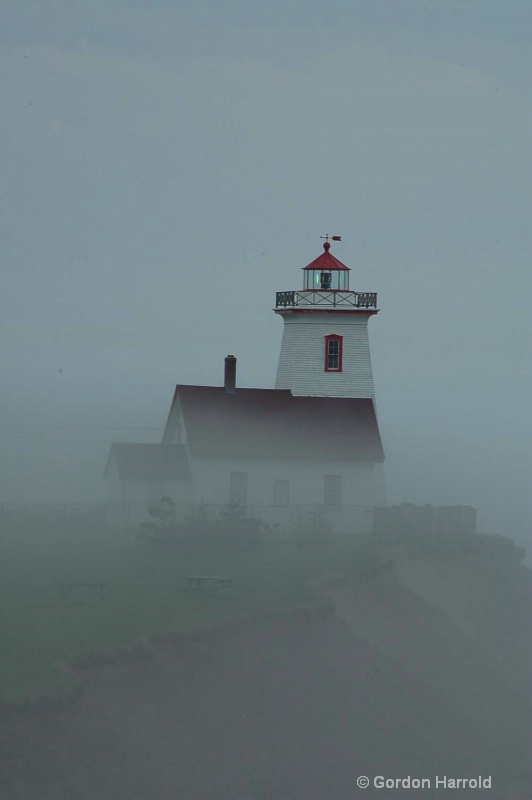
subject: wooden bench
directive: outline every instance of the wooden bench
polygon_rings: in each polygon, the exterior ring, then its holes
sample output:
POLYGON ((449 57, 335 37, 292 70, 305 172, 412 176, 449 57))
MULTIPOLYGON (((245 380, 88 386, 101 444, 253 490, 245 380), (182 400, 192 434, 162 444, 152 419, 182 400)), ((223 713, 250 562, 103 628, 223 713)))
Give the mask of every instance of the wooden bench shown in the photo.
POLYGON ((87 601, 87 596, 92 596, 92 600, 97 599, 102 602, 105 597, 105 590, 107 585, 104 583, 62 583, 58 586, 60 587, 61 600, 64 604, 68 599, 71 602, 79 602, 81 597, 87 601))
POLYGON ((229 577, 215 576, 187 576, 187 588, 198 591, 202 591, 204 588, 209 587, 216 589, 218 591, 225 591, 231 588, 233 579, 229 577))

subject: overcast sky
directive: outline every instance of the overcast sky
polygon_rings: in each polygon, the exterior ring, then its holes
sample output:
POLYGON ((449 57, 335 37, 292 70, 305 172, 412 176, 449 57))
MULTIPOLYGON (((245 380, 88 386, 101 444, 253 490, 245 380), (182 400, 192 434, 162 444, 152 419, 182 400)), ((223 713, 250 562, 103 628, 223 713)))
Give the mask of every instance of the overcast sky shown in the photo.
POLYGON ((369 322, 378 409, 385 450, 390 502, 471 503, 479 508, 482 527, 523 538, 530 526, 526 500, 530 485, 530 232, 531 200, 530 51, 532 4, 525 0, 24 0, 23 4, 1 0, 1 212, 2 290, 0 296, 1 443, 0 501, 100 499, 102 467, 111 441, 158 441, 176 383, 220 384, 225 354, 237 354, 239 385, 273 387, 283 322, 272 313, 275 291, 300 288, 302 267, 321 252, 320 234, 341 234, 344 240, 332 251, 352 268, 352 288, 379 292, 380 313, 369 322))

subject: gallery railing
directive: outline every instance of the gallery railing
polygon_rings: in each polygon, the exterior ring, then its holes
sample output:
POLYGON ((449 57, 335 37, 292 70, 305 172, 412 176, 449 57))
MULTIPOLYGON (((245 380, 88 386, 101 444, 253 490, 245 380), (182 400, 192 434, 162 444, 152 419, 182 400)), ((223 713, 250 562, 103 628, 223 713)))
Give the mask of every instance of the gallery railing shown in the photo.
POLYGON ((340 290, 303 290, 301 291, 285 291, 276 293, 276 308, 291 307, 320 306, 347 307, 361 309, 377 308, 377 293, 373 292, 360 292, 340 290))

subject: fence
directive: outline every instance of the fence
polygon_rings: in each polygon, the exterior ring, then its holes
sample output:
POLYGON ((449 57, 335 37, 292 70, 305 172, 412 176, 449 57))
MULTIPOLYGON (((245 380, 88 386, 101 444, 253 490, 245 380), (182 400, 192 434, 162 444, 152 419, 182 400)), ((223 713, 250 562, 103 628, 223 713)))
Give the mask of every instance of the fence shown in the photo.
POLYGON ((36 524, 51 525, 63 525, 73 527, 84 527, 103 526, 106 521, 106 504, 86 503, 0 503, 0 526, 23 527, 36 524))
MULTIPOLYGON (((23 528, 31 525, 58 525, 71 528, 94 527, 116 527, 128 529, 138 528, 143 522, 154 521, 157 507, 146 503, 27 503, 23 504, 7 503, 0 504, 0 525, 23 528)), ((261 521, 273 529, 284 529, 319 524, 326 530, 370 534, 373 529, 373 506, 346 505, 335 508, 307 504, 285 506, 263 505, 250 505, 240 509, 245 516, 261 521)), ((175 504, 175 519, 178 524, 198 524, 202 519, 214 521, 228 510, 227 504, 196 504, 175 504)))
MULTIPOLYGON (((476 510, 469 506, 418 506, 411 504, 377 508, 359 505, 345 505, 335 508, 307 504, 283 506, 265 505, 250 505, 241 509, 247 517, 262 521, 274 529, 283 529, 320 524, 326 530, 337 532, 399 536, 404 533, 424 535, 444 535, 449 533, 469 535, 476 532, 476 510)), ((114 527, 133 529, 154 518, 155 507, 147 503, 28 503, 22 504, 0 503, 0 525, 12 527, 24 527, 30 525, 58 525, 71 528, 114 527)), ((178 524, 194 524, 201 519, 214 521, 229 508, 226 504, 175 504, 175 519, 178 524)))
MULTIPOLYGON (((334 509, 312 504, 280 506, 255 504, 241 507, 241 512, 247 517, 262 521, 273 529, 285 529, 293 527, 316 524, 319 517, 319 523, 325 529, 344 532, 353 531, 370 535, 373 529, 373 506, 345 505, 334 509)), ((106 505, 106 520, 108 525, 129 528, 135 527, 153 518, 153 513, 158 508, 145 503, 126 503, 106 505)), ((196 524, 202 519, 214 521, 228 511, 228 504, 196 504, 175 504, 175 519, 178 524, 196 524)))
POLYGON ((397 537, 403 534, 444 536, 448 534, 462 535, 466 536, 476 532, 476 510, 469 506, 418 506, 411 504, 403 504, 399 506, 393 506, 374 509, 374 532, 378 535, 397 537))

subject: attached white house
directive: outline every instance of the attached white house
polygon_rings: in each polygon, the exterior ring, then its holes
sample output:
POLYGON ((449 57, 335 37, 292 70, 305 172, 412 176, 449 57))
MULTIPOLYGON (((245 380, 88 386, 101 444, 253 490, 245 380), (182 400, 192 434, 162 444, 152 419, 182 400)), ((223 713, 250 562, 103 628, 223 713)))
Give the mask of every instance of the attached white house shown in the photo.
POLYGON ((105 474, 109 481, 108 502, 118 504, 146 504, 168 494, 177 505, 203 503, 221 506, 231 503, 247 507, 250 514, 270 520, 281 521, 288 519, 289 512, 316 505, 333 514, 335 523, 345 516, 345 525, 369 526, 372 508, 383 503, 377 465, 383 462, 384 456, 372 400, 367 398, 329 398, 292 395, 291 390, 230 388, 226 385, 220 387, 177 385, 161 445, 112 443, 105 474))
POLYGON ((305 509, 319 507, 335 529, 371 531, 373 507, 384 505, 382 466, 384 456, 376 414, 367 328, 369 318, 376 313, 376 294, 349 290, 349 269, 329 253, 329 240, 325 242, 324 253, 304 269, 304 289, 299 292, 277 292, 275 311, 284 319, 284 332, 275 389, 240 388, 236 381, 236 357, 226 356, 223 386, 177 385, 161 444, 112 444, 105 472, 109 487, 108 502, 131 510, 131 503, 145 504, 167 494, 177 505, 202 503, 217 506, 232 504, 247 507, 248 513, 269 522, 285 522, 305 509))

